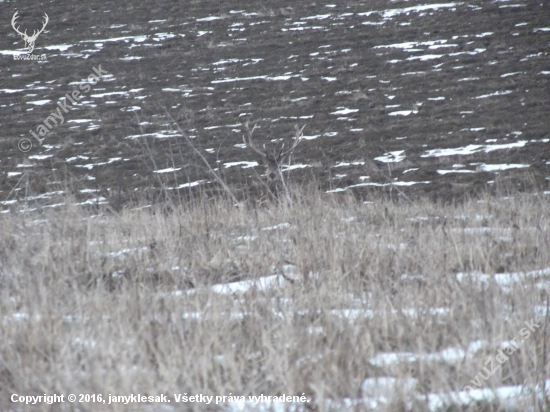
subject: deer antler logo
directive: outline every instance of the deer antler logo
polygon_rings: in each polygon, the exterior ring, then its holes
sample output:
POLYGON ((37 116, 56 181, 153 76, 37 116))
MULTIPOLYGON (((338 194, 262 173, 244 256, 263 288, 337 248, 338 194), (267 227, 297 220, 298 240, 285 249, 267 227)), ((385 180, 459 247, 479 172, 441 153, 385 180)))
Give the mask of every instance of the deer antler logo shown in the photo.
POLYGON ((42 28, 39 30, 35 30, 31 36, 27 35, 27 29, 24 33, 19 30, 19 26, 16 27, 16 21, 18 17, 18 11, 16 11, 13 16, 11 21, 13 29, 21 36, 25 43, 25 47, 28 48, 28 54, 31 54, 33 52, 36 40, 38 37, 44 30, 49 20, 48 14, 44 13, 45 17, 42 28))

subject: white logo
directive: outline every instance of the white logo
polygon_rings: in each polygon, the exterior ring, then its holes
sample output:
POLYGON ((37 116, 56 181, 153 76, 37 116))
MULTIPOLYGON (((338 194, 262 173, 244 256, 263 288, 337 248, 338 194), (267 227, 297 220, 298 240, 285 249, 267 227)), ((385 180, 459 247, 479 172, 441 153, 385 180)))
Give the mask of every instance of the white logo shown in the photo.
POLYGON ((35 30, 31 36, 27 35, 27 29, 25 32, 21 32, 17 26, 16 28, 16 21, 18 17, 18 11, 16 11, 12 18, 12 26, 17 33, 21 36, 25 43, 25 46, 28 50, 28 55, 32 54, 35 46, 35 43, 38 37, 44 30, 49 20, 48 14, 44 13, 45 17, 45 20, 41 29, 39 30, 35 30))

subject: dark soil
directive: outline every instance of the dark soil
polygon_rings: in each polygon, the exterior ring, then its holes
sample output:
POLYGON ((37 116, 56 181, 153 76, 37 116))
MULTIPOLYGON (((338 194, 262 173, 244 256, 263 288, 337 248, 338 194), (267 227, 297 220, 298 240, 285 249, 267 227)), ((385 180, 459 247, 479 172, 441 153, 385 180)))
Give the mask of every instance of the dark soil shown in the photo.
MULTIPOLYGON (((158 1, 152 1, 20 2, 2 2, 0 20, 4 23, 0 50, 16 51, 25 45, 8 23, 17 9, 21 28, 38 29, 44 12, 49 14, 48 28, 37 38, 34 54, 46 54, 47 62, 17 61, 3 53, 0 68, 0 200, 7 207, 25 198, 45 202, 53 191, 71 192, 83 200, 102 197, 115 206, 145 194, 153 199, 178 192, 168 188, 204 179, 196 188, 213 194, 220 190, 203 163, 181 136, 168 136, 173 126, 164 113, 169 111, 214 168, 229 162, 261 160, 255 152, 237 145, 242 143, 242 124, 249 119, 260 127, 255 134, 257 143, 275 147, 271 139, 292 137, 295 124, 306 124, 305 135, 320 137, 302 142, 291 159, 294 164, 310 165, 290 172, 291 181, 315 184, 326 190, 368 182, 386 184, 391 180, 425 182, 398 188, 410 198, 426 194, 441 199, 455 199, 500 185, 548 191, 550 171, 550 4, 546 1, 495 2, 478 0, 460 3, 455 7, 394 14, 369 12, 413 7, 427 2, 355 1, 326 3, 279 1, 158 1), (81 102, 71 106, 62 123, 52 128, 40 146, 31 134, 57 107, 57 102, 74 90, 99 66, 113 76, 94 84, 81 102), (459 156, 423 157, 427 150, 491 144, 508 144, 526 140, 523 146, 459 156), (530 167, 494 172, 476 171, 477 164, 526 164, 530 167), (405 150, 405 161, 385 164, 374 159, 386 153, 405 150), (375 46, 444 40, 438 43, 414 45, 409 49, 375 46), (474 173, 437 173, 459 164, 474 173), (27 137, 34 146, 26 153, 17 148, 19 140, 27 137), (408 116, 388 115, 393 111, 418 109, 408 116), (129 36, 147 36, 141 39, 99 41, 129 36), (66 51, 45 48, 63 44, 72 46, 66 51), (358 110, 344 115, 330 114, 345 108, 358 110), (341 162, 365 162, 347 167, 334 167, 341 162), (171 167, 180 169, 175 173, 153 173, 171 167), (426 61, 410 57, 441 54, 426 61), (40 100, 51 100, 42 106, 28 103, 40 100), (125 92, 101 97, 95 94, 125 92)), ((223 176, 239 196, 261 187, 258 181, 263 168, 221 167, 223 176)), ((359 186, 350 190, 368 198, 369 192, 395 190, 395 186, 359 186)), ((184 187, 178 193, 185 197, 190 189, 184 187)))

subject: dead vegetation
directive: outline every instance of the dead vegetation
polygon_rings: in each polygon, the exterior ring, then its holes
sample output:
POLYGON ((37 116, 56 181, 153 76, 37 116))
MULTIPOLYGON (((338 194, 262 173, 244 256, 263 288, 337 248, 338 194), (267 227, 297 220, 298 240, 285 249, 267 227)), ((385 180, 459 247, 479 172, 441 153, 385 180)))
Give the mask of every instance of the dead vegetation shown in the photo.
MULTIPOLYGON (((159 206, 127 208, 118 213, 69 206, 0 215, 0 410, 230 410, 232 404, 216 405, 175 403, 174 394, 235 395, 306 395, 310 402, 295 406, 298 410, 343 410, 345 401, 348 410, 426 411, 506 410, 506 402, 485 401, 460 407, 449 398, 437 410, 433 395, 462 390, 486 366, 484 362, 531 321, 541 325, 482 387, 490 389, 506 386, 540 387, 549 377, 547 308, 549 283, 550 239, 547 196, 534 194, 490 196, 453 205, 443 205, 421 200, 403 203, 378 198, 370 202, 328 199, 313 193, 294 195, 292 203, 282 202, 262 208, 235 207, 229 200, 199 200, 168 212, 159 206), (170 404, 66 404, 26 406, 9 402, 13 393, 26 395, 59 394, 168 395, 170 404), (383 377, 395 378, 383 403, 384 390, 373 390, 369 382, 383 377), (257 283, 232 285, 228 283, 256 279, 257 283), (379 399, 375 407, 365 400, 379 399)), ((532 394, 519 404, 521 410, 549 410, 545 400, 532 394)))

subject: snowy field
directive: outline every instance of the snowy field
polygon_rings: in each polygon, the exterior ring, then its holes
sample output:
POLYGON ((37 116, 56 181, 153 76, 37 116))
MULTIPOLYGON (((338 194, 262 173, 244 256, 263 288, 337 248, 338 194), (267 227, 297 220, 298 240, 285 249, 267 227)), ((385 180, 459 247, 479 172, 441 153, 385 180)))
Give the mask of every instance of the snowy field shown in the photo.
POLYGON ((311 193, 296 197, 292 204, 250 209, 221 200, 206 200, 170 211, 158 206, 137 207, 115 214, 107 210, 91 213, 76 205, 0 215, 0 328, 1 340, 0 409, 13 411, 40 410, 75 410, 71 404, 25 406, 7 401, 11 394, 33 395, 81 393, 124 396, 135 394, 165 397, 171 401, 123 404, 80 403, 77 410, 242 411, 324 410, 359 411, 547 411, 550 385, 548 291, 550 287, 548 202, 544 195, 489 196, 448 207, 425 200, 412 203, 379 199, 364 203, 351 198, 327 200, 311 193))
POLYGON ((19 5, 19 25, 34 30, 48 13, 50 22, 37 39, 34 54, 47 56, 45 61, 13 60, 24 54, 23 41, 9 25, 0 40, 0 54, 5 64, 0 67, 0 122, 5 132, 0 138, 0 203, 4 210, 20 207, 23 200, 52 204, 59 192, 74 195, 81 202, 109 204, 118 207, 142 194, 153 197, 166 190, 180 197, 191 191, 217 192, 217 184, 165 114, 167 110, 190 137, 198 150, 245 197, 258 188, 259 157, 242 143, 243 123, 247 120, 258 123, 257 141, 270 147, 291 136, 295 122, 305 126, 305 141, 294 154, 291 176, 298 182, 316 181, 325 191, 350 191, 360 195, 398 187, 410 196, 417 194, 446 199, 487 190, 500 180, 548 189, 550 128, 550 10, 547 0, 450 2, 429 2, 374 0, 337 3, 269 2, 155 2, 120 1, 115 4, 93 1, 72 4, 4 3, 2 17, 7 23, 19 5))
POLYGON ((321 3, 285 1, 135 1, 37 2, 0 0, 0 19, 6 27, 0 45, 0 411, 435 411, 550 411, 550 234, 548 217, 550 189, 550 6, 547 0, 483 0, 449 2, 380 0, 321 3), (303 140, 283 169, 291 194, 277 202, 267 202, 261 158, 242 141, 246 121, 257 124, 256 143, 271 149, 291 140, 295 124, 305 126, 303 140), (34 54, 44 60, 25 60, 24 41, 9 24, 17 9, 21 30, 36 31, 48 13, 48 23, 36 39, 34 54), (50 404, 38 396, 64 394, 65 402, 50 404), (67 403, 69 394, 85 395, 67 403))

